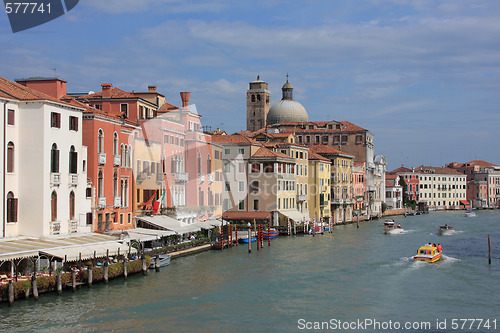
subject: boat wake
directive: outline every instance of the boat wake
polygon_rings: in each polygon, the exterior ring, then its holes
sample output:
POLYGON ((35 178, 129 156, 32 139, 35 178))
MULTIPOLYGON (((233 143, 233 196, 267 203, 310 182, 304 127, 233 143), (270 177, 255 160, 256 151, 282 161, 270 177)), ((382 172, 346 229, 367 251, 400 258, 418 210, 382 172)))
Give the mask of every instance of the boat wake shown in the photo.
POLYGON ((443 263, 451 264, 454 263, 459 262, 462 260, 460 259, 448 256, 443 254, 440 261, 443 263))

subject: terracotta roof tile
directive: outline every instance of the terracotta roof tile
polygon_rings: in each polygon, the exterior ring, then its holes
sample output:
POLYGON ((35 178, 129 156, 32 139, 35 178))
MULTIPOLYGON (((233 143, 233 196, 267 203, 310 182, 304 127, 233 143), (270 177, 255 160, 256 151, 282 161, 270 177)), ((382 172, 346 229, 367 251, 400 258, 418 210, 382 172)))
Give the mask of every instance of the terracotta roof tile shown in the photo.
POLYGON ((51 96, 41 92, 34 89, 29 88, 25 86, 9 80, 2 77, 0 77, 0 95, 5 98, 16 99, 14 100, 25 101, 29 100, 33 101, 38 100, 43 100, 55 102, 62 104, 68 104, 65 102, 57 99, 51 96))
POLYGON ((159 108, 158 112, 167 112, 175 110, 179 110, 179 108, 178 107, 166 102, 159 108))
POLYGON ((252 158, 261 157, 281 158, 285 158, 287 159, 294 160, 293 158, 287 155, 280 152, 276 152, 271 150, 264 147, 260 147, 252 156, 252 158))
POLYGON ((308 160, 320 160, 328 162, 330 162, 330 159, 324 157, 312 151, 310 151, 308 155, 308 160))
MULTIPOLYGON (((124 91, 118 88, 114 87, 115 88, 110 88, 110 95, 112 99, 116 99, 133 98, 137 99, 138 97, 130 93, 124 91)), ((80 96, 76 99, 85 99, 89 100, 96 99, 101 99, 103 98, 102 93, 102 91, 96 93, 80 96)))
POLYGON ((347 153, 333 148, 328 146, 322 145, 312 145, 314 146, 310 146, 310 150, 318 154, 340 154, 354 157, 354 156, 347 153))
POLYGON ((237 134, 234 134, 230 135, 218 135, 211 137, 213 138, 213 142, 220 143, 247 143, 252 144, 261 145, 260 143, 243 135, 237 134))

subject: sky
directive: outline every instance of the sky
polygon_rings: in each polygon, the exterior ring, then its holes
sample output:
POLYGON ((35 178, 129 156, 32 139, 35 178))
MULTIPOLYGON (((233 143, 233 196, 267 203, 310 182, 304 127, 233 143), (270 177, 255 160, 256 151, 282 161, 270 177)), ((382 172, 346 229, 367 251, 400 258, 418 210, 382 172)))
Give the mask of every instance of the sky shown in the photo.
POLYGON ((257 76, 269 83, 272 105, 281 99, 281 87, 286 81, 287 72, 294 89, 294 98, 305 107, 312 121, 349 121, 370 131, 375 137, 375 154, 383 154, 388 160, 388 171, 401 166, 442 166, 450 162, 465 162, 478 159, 500 164, 500 1, 494 0, 360 0, 354 1, 334 0, 284 1, 280 0, 250 1, 218 0, 211 1, 159 0, 80 0, 79 4, 64 16, 29 30, 12 33, 6 13, 0 13, 0 76, 11 80, 36 76, 57 76, 67 81, 68 92, 100 91, 100 84, 106 82, 126 91, 147 91, 147 85, 155 84, 170 104, 181 105, 179 91, 191 91, 191 100, 200 114, 203 126, 219 127, 231 133, 246 129, 246 91, 257 76))

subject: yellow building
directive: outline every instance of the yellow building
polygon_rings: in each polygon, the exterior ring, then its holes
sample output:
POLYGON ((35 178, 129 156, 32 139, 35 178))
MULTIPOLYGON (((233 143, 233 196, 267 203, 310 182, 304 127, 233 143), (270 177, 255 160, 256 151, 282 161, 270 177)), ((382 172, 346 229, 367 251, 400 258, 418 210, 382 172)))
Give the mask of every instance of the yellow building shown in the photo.
POLYGON ((308 181, 309 179, 309 216, 311 220, 314 219, 318 221, 323 217, 327 222, 331 214, 330 213, 330 160, 320 155, 313 152, 309 152, 308 162, 309 166, 308 181))
POLYGON ((353 191, 352 168, 354 156, 324 145, 315 145, 311 147, 311 151, 331 160, 331 176, 330 178, 331 194, 330 198, 331 202, 331 211, 334 219, 334 223, 342 223, 352 221, 353 213, 353 206, 355 201, 353 195, 353 191))

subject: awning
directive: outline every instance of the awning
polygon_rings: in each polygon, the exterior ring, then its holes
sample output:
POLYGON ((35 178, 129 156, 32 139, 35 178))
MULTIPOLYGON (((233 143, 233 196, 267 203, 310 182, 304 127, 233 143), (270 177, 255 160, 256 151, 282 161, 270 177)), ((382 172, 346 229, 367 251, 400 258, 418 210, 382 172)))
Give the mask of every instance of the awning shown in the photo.
POLYGON ((134 229, 130 229, 126 230, 126 231, 129 236, 130 240, 135 240, 139 242, 143 242, 156 240, 161 238, 164 237, 176 234, 174 231, 164 230, 158 230, 142 228, 136 228, 134 229))
POLYGON ((136 217, 136 219, 161 230, 168 230, 176 232, 178 234, 184 234, 196 232, 201 230, 201 228, 194 224, 186 224, 168 216, 162 215, 155 216, 142 216, 136 217))
POLYGON ((305 219, 305 215, 302 213, 296 210, 279 210, 278 212, 295 221, 296 222, 301 222, 305 219))
MULTIPOLYGON (((105 257, 108 253, 110 257, 119 254, 129 254, 129 244, 123 244, 117 241, 111 241, 113 242, 97 243, 83 245, 54 248, 41 250, 39 255, 45 255, 51 258, 55 257, 69 261, 76 261, 80 259, 80 254, 82 260, 88 260, 94 258, 94 253, 96 258, 105 257)), ((134 253, 137 251, 134 247, 130 247, 130 252, 134 253)))
POLYGON ((204 222, 198 222, 191 224, 194 226, 201 228, 199 229, 210 230, 215 227, 210 223, 207 223, 206 221, 204 222))
POLYGON ((271 212, 261 212, 263 211, 255 212, 231 211, 227 211, 222 214, 223 219, 228 220, 263 220, 267 219, 271 217, 271 212))
POLYGON ((90 233, 88 234, 73 234, 56 236, 52 236, 41 238, 28 237, 7 239, 0 240, 0 261, 5 261, 38 256, 40 251, 46 249, 57 248, 67 246, 84 245, 100 242, 114 241, 117 238, 106 235, 94 233, 90 233))
POLYGON ((467 206, 468 205, 470 204, 468 201, 464 200, 460 200, 460 203, 467 206))
POLYGON ((222 225, 222 221, 217 219, 215 219, 211 218, 213 219, 209 219, 204 222, 205 223, 208 225, 209 225, 213 228, 214 227, 220 226, 222 225))

